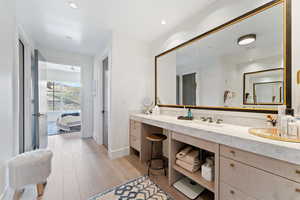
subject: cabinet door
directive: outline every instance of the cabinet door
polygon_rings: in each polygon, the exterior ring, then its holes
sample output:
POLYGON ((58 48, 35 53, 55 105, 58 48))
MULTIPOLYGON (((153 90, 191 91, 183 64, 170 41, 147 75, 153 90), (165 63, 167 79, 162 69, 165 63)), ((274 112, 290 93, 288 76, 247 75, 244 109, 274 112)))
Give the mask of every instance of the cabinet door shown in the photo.
POLYGON ((139 138, 138 138, 133 135, 131 135, 130 138, 130 146, 135 149, 135 150, 140 151, 141 147, 141 143, 139 138))
POLYGON ((138 138, 142 137, 141 136, 141 130, 142 124, 139 122, 132 120, 130 122, 130 135, 132 135, 138 138))

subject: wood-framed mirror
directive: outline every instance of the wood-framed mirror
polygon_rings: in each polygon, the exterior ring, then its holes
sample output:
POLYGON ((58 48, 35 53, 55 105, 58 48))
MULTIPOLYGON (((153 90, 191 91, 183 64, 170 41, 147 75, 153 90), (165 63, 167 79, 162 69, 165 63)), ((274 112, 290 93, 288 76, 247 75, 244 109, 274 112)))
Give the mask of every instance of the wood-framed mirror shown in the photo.
POLYGON ((164 52, 155 57, 155 104, 164 107, 174 107, 178 108, 189 107, 195 109, 234 111, 270 113, 277 113, 277 106, 282 104, 287 105, 287 108, 291 108, 291 0, 274 0, 262 6, 224 24, 217 27, 190 40, 164 52), (282 72, 281 82, 265 84, 255 83, 255 93, 250 92, 257 97, 248 103, 246 99, 244 79, 244 74, 260 71, 266 71, 279 67, 282 72), (257 95, 267 89, 274 90, 275 87, 281 87, 280 92, 274 96, 270 91, 271 100, 267 97, 257 95), (267 100, 271 102, 263 102, 267 100))

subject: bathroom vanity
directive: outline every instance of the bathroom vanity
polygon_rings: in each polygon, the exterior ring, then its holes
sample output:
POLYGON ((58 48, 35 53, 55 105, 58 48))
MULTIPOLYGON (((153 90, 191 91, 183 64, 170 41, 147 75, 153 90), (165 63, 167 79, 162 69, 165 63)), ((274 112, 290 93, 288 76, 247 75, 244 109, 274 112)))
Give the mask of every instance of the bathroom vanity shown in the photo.
MULTIPOLYGON (((140 160, 145 163, 149 158, 150 149, 149 144, 144 137, 155 132, 164 132, 168 137, 167 154, 169 165, 168 177, 170 186, 183 176, 187 176, 213 193, 216 200, 296 200, 300 199, 300 144, 275 141, 259 137, 249 134, 248 129, 251 127, 246 127, 227 124, 210 124, 196 120, 190 121, 185 121, 179 120, 174 116, 134 114, 130 116, 130 147, 139 152, 140 160), (214 153, 215 163, 215 177, 214 181, 210 182, 203 179, 200 172, 191 173, 175 164, 175 157, 177 152, 186 144, 214 153)), ((159 146, 157 151, 161 151, 159 146)))

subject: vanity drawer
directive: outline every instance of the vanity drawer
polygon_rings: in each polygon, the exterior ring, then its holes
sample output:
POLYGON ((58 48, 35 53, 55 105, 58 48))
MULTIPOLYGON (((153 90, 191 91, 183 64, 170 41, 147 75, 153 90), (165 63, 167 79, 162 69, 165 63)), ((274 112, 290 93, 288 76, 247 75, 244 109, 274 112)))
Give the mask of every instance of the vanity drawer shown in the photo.
POLYGON ((300 199, 300 184, 290 180, 281 177, 267 172, 241 163, 221 156, 220 159, 220 180, 225 183, 231 186, 248 195, 260 200, 296 200, 300 199))
POLYGON ((133 135, 130 135, 130 146, 136 150, 139 151, 141 150, 141 143, 140 138, 137 137, 133 135))
POLYGON ((226 146, 222 145, 220 145, 220 153, 221 155, 246 164, 275 174, 286 178, 300 183, 300 166, 281 161, 252 153, 240 150, 226 146))
POLYGON ((201 149, 204 149, 208 151, 216 153, 217 151, 218 153, 219 146, 218 144, 208 141, 197 138, 190 136, 185 135, 180 133, 172 132, 172 139, 197 147, 201 149))
POLYGON ((253 198, 248 196, 242 192, 236 189, 225 183, 221 182, 220 185, 220 200, 257 200, 253 198))
POLYGON ((142 124, 140 122, 132 120, 130 120, 130 135, 132 135, 136 137, 140 138, 141 134, 141 132, 142 124))

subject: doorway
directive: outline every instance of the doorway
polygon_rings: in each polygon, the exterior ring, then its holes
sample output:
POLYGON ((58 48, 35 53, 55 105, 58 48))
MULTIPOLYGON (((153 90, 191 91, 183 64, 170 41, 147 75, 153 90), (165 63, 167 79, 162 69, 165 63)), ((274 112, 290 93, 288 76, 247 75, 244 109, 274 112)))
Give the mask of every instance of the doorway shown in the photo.
POLYGON ((42 92, 44 97, 43 98, 45 102, 47 116, 48 116, 47 122, 48 128, 48 136, 49 136, 67 133, 77 133, 81 131, 81 68, 78 66, 74 66, 54 63, 46 62, 42 63, 45 68, 47 72, 47 76, 43 80, 46 84, 46 86, 42 92))
POLYGON ((190 73, 192 74, 187 74, 182 76, 182 93, 183 105, 196 105, 196 73, 190 73))
POLYGON ((20 79, 19 84, 19 152, 20 154, 25 152, 25 117, 24 94, 25 96, 24 87, 25 83, 24 79, 25 73, 25 47, 22 41, 20 39, 19 42, 19 81, 20 79))
POLYGON ((102 125, 103 140, 103 144, 107 149, 108 147, 108 104, 109 100, 108 102, 109 80, 109 71, 108 62, 109 60, 107 56, 102 62, 103 71, 102 76, 102 82, 103 86, 102 95, 103 100, 102 109, 102 121, 103 127, 102 125))

